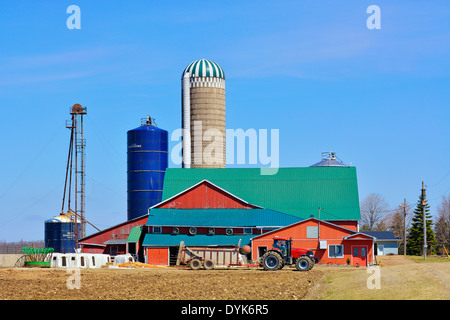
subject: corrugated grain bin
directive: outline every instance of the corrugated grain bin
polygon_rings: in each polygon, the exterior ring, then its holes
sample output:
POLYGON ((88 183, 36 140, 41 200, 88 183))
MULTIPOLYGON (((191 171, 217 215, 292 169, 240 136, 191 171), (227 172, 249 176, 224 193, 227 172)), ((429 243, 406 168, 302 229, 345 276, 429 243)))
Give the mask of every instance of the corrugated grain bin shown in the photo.
POLYGON ((127 131, 127 145, 128 149, 127 156, 127 161, 128 165, 127 172, 127 191, 128 221, 147 214, 149 207, 160 202, 162 197, 163 184, 165 171, 168 166, 168 132, 155 126, 151 118, 147 117, 140 127, 127 131))
MULTIPOLYGON (((45 236, 44 234, 45 247, 54 249, 54 252, 63 253, 74 253, 76 248, 75 233, 75 222, 69 217, 73 216, 71 214, 67 215, 62 214, 45 221, 45 236)), ((78 236, 82 235, 81 234, 81 223, 78 222, 77 225, 78 236)))

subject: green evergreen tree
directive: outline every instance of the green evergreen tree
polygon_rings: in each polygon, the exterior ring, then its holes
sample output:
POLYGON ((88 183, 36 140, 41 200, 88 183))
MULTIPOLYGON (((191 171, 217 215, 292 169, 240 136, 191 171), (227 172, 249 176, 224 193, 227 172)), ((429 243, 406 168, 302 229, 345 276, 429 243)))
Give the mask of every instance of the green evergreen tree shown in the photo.
POLYGON ((430 213, 430 208, 428 203, 423 204, 426 199, 421 193, 415 210, 414 211, 414 215, 409 233, 407 245, 407 254, 420 256, 422 254, 423 246, 424 233, 423 232, 423 209, 425 206, 425 214, 427 227, 426 228, 427 241, 428 249, 431 244, 435 242, 435 236, 432 227, 433 222, 432 217, 430 213))

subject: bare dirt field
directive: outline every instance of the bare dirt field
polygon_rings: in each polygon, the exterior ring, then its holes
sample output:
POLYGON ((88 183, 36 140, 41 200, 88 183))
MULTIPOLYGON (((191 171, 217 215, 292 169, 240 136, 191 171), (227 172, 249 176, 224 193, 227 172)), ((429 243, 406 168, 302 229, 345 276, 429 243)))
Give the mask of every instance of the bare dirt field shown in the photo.
POLYGON ((80 269, 80 289, 68 288, 74 285, 73 274, 64 269, 18 268, 0 269, 0 300, 338 300, 403 300, 410 299, 433 300, 450 300, 450 262, 433 262, 421 263, 402 256, 387 256, 381 258, 381 289, 368 289, 367 280, 370 275, 367 268, 316 266, 309 272, 299 272, 289 268, 274 272, 266 272, 259 269, 244 270, 240 269, 198 271, 176 268, 148 268, 142 269, 124 268, 80 269))
POLYGON ((303 299, 313 285, 323 277, 324 272, 316 268, 308 272, 300 272, 289 269, 273 272, 265 272, 261 270, 194 270, 168 268, 148 269, 82 269, 80 275, 80 289, 68 289, 67 280, 72 284, 76 283, 68 279, 73 275, 62 269, 0 269, 0 299, 7 300, 125 300, 242 300, 292 300, 303 299))

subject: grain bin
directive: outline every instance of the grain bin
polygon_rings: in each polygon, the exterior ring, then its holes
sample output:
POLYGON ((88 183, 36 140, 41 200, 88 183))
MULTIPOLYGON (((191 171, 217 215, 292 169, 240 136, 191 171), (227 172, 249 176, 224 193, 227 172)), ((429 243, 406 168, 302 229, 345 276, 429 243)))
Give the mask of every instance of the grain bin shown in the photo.
POLYGON ((147 214, 150 207, 160 202, 162 198, 163 184, 165 171, 168 166, 168 132, 157 127, 154 122, 154 119, 147 117, 141 121, 141 126, 127 132, 127 211, 128 221, 147 214))
POLYGON ((74 253, 76 248, 75 231, 77 232, 79 238, 81 234, 81 223, 77 222, 77 231, 75 227, 74 217, 72 213, 65 213, 45 221, 44 241, 46 248, 53 248, 54 252, 61 253, 74 253))
POLYGON ((183 157, 182 164, 183 168, 225 168, 225 150, 225 75, 223 69, 216 63, 210 60, 200 59, 189 64, 184 70, 182 74, 182 103, 183 157))

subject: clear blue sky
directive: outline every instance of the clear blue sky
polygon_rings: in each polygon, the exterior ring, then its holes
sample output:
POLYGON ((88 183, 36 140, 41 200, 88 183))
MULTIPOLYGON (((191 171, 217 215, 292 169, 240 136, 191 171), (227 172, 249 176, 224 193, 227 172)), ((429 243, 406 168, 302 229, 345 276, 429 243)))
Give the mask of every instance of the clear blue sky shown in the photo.
POLYGON ((222 66, 226 74, 227 128, 280 129, 280 163, 281 167, 308 166, 319 161, 321 152, 334 150, 342 161, 357 167, 360 201, 371 193, 380 193, 393 209, 406 199, 415 206, 424 179, 433 215, 442 196, 450 193, 450 138, 450 5, 448 1, 197 1, 3 1, 0 5, 0 132, 0 241, 35 240, 44 239, 44 221, 60 213, 69 137, 65 124, 71 106, 78 102, 89 109, 84 125, 87 144, 87 218, 101 229, 126 221, 126 131, 140 126, 140 119, 148 115, 156 118, 158 126, 172 132, 181 125, 181 72, 189 62, 202 58, 213 60, 222 66), (381 30, 369 30, 366 26, 367 6, 377 4, 381 10, 381 30), (66 8, 73 3, 81 8, 81 30, 68 30, 66 8))

